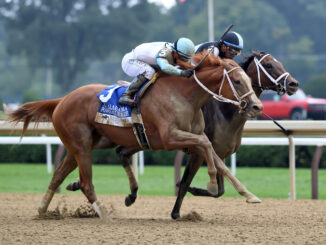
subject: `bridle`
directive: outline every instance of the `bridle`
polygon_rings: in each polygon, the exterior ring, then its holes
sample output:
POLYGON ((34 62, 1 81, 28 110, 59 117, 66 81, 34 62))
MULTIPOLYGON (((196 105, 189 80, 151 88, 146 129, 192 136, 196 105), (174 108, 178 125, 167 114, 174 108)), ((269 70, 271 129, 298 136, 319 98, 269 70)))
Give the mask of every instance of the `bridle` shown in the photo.
POLYGON ((259 86, 253 84, 253 87, 257 87, 262 89, 260 90, 269 90, 276 89, 276 92, 280 95, 282 95, 287 92, 286 87, 286 83, 287 79, 290 74, 287 72, 285 72, 276 79, 273 78, 265 69, 261 63, 266 57, 270 55, 271 54, 265 54, 263 57, 258 60, 255 56, 254 59, 254 61, 257 69, 257 73, 259 86), (263 72, 269 79, 275 85, 269 86, 263 86, 261 85, 260 70, 264 71, 263 72), (278 82, 283 78, 284 78, 284 83, 282 84, 278 82))
POLYGON ((247 107, 248 103, 243 99, 255 92, 252 90, 240 96, 239 95, 237 91, 236 91, 232 82, 228 74, 241 67, 234 67, 228 71, 225 68, 223 71, 223 77, 220 88, 219 89, 219 93, 217 94, 208 89, 204 84, 200 82, 200 81, 197 77, 194 70, 194 78, 198 85, 202 87, 205 91, 213 96, 213 98, 220 102, 231 103, 237 106, 242 110, 243 110, 247 107), (234 96, 235 96, 236 100, 232 100, 224 97, 221 93, 223 85, 224 85, 225 77, 226 77, 231 88, 234 96))

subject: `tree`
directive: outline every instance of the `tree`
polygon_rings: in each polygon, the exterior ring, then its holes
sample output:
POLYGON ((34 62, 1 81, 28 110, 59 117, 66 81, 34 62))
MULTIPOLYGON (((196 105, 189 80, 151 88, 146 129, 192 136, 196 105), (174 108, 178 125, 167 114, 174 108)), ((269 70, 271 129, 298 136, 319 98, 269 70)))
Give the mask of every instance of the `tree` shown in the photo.
POLYGON ((3 101, 1 95, 0 98, 0 112, 3 111, 4 111, 3 105, 3 101))
POLYGON ((314 97, 322 98, 326 98, 325 90, 326 84, 326 73, 322 73, 314 76, 306 82, 303 86, 304 91, 308 94, 312 95, 314 97))
POLYGON ((31 69, 43 68, 52 70, 54 75, 54 81, 61 86, 61 92, 64 94, 75 88, 75 80, 78 73, 87 69, 90 62, 99 59, 103 59, 116 50, 127 50, 143 37, 146 30, 146 17, 150 16, 147 12, 147 2, 143 0, 129 8, 130 1, 124 0, 109 1, 106 5, 101 4, 104 1, 78 0, 19 0, 15 1, 7 1, 0 4, 0 11, 5 21, 5 26, 8 36, 7 51, 13 55, 25 54, 31 69))
POLYGON ((23 93, 22 103, 24 103, 34 101, 40 101, 41 99, 41 98, 37 92, 33 90, 28 90, 23 93))
MULTIPOLYGON (((303 38, 304 37, 310 39, 314 44, 313 49, 310 51, 314 51, 317 53, 325 52, 324 42, 320 40, 325 40, 325 32, 321 31, 325 28, 326 20, 325 12, 326 10, 326 5, 325 1, 313 0, 303 0, 281 1, 282 0, 275 1, 263 0, 264 4, 268 4, 272 6, 281 14, 286 18, 288 24, 291 28, 292 36, 292 41, 295 42, 303 38)), ((301 53, 300 49, 297 50, 297 52, 301 53)))

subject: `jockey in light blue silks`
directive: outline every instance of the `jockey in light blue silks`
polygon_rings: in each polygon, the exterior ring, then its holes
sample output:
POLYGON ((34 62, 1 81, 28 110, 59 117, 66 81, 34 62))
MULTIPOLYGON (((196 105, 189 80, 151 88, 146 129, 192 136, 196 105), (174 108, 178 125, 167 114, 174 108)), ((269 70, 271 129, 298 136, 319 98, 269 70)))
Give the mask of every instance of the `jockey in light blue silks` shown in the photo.
POLYGON ((224 58, 232 59, 236 56, 240 54, 242 49, 243 49, 243 39, 239 33, 235 32, 228 32, 221 40, 213 42, 208 42, 200 44, 195 47, 196 53, 198 52, 202 52, 203 50, 207 50, 208 48, 212 47, 214 48, 213 53, 217 56, 224 58))
POLYGON ((145 43, 138 46, 130 52, 125 55, 122 60, 122 70, 128 75, 134 78, 130 85, 119 100, 119 104, 126 104, 132 106, 134 105, 134 95, 144 83, 151 79, 155 72, 159 69, 167 74, 188 77, 192 76, 193 72, 192 70, 182 70, 177 67, 177 60, 179 59, 185 62, 191 62, 191 55, 193 55, 195 51, 195 47, 193 43, 190 39, 182 37, 175 41, 174 43, 160 42, 145 43))

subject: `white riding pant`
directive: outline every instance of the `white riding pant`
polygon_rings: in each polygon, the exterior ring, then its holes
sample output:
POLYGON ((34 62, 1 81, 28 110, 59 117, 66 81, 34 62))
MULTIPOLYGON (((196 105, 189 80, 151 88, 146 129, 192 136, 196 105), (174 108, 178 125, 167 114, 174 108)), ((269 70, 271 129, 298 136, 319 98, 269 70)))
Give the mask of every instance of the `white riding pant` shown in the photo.
POLYGON ((135 59, 134 54, 133 52, 128 52, 123 58, 121 63, 123 71, 129 76, 134 77, 138 76, 140 74, 144 74, 147 79, 151 79, 152 77, 155 73, 155 69, 148 64, 142 61, 135 59))

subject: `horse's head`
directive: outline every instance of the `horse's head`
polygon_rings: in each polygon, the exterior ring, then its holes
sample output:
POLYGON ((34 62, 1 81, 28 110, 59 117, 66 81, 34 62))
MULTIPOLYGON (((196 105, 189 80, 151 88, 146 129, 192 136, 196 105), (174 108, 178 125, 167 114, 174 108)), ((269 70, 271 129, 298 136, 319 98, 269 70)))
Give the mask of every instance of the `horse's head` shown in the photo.
POLYGON ((281 62, 277 60, 271 55, 263 52, 253 51, 251 56, 241 65, 242 67, 252 79, 254 89, 257 88, 256 91, 258 95, 264 90, 272 90, 276 91, 280 95, 286 93, 290 95, 294 94, 298 89, 298 81, 291 76, 284 68, 281 62))
MULTIPOLYGON (((263 105, 254 92, 252 86, 251 80, 248 76, 243 70, 235 61, 229 59, 225 59, 221 61, 221 65, 225 68, 224 73, 227 73, 229 77, 231 82, 228 83, 230 89, 228 89, 226 85, 225 88, 232 92, 234 99, 238 100, 239 102, 240 113, 249 118, 254 118, 260 115, 263 109, 263 105)), ((227 94, 226 90, 224 94, 227 94)), ((223 91, 223 87, 222 88, 223 91)))
MULTIPOLYGON (((206 59, 198 68, 204 67, 208 74, 202 79, 208 81, 213 81, 216 85, 216 81, 219 81, 219 85, 215 94, 211 93, 216 100, 237 105, 240 110, 238 111, 245 116, 251 118, 258 117, 261 113, 263 108, 262 104, 254 92, 251 84, 251 80, 248 76, 238 64, 232 60, 228 59, 223 60, 218 57, 211 55, 209 55, 206 59)), ((193 57, 194 61, 198 62, 202 56, 197 55, 193 57)), ((196 76, 194 76, 195 80, 199 82, 196 76)))

